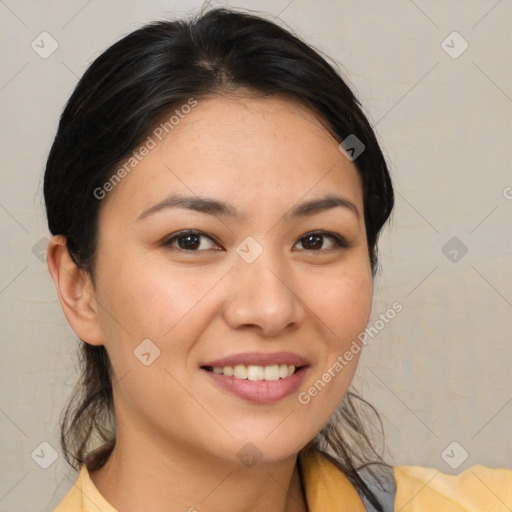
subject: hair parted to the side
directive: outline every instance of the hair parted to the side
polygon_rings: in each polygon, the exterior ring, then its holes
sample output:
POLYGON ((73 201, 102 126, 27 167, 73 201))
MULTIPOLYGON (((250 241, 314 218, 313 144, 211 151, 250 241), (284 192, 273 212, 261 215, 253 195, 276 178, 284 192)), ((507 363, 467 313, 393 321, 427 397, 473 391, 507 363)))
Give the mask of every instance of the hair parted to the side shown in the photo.
MULTIPOLYGON (((217 8, 205 10, 189 20, 163 21, 151 23, 129 34, 111 46, 92 63, 78 83, 61 116, 57 133, 48 158, 44 179, 44 194, 50 233, 65 236, 68 251, 77 267, 87 272, 94 283, 99 211, 102 203, 93 193, 110 179, 120 163, 129 158, 162 117, 193 98, 240 93, 267 96, 279 94, 300 102, 318 115, 339 143, 352 134, 364 143, 365 149, 354 162, 362 180, 365 222, 371 267, 374 274, 377 268, 377 243, 379 234, 390 215, 394 204, 394 194, 386 162, 370 124, 360 108, 360 103, 337 71, 316 51, 287 30, 261 17, 242 11, 217 8)), ((81 347, 81 377, 61 418, 61 443, 66 460, 77 470, 83 462, 92 471, 103 466, 112 452, 115 442, 115 424, 112 387, 115 383, 105 348, 82 342, 81 347), (95 435, 104 444, 92 453, 88 449, 95 435)), ((357 474, 357 467, 382 459, 374 449, 349 391, 344 398, 336 414, 341 424, 333 426, 331 421, 308 446, 334 450, 336 463, 359 490, 380 510, 379 504, 370 490, 357 474)))

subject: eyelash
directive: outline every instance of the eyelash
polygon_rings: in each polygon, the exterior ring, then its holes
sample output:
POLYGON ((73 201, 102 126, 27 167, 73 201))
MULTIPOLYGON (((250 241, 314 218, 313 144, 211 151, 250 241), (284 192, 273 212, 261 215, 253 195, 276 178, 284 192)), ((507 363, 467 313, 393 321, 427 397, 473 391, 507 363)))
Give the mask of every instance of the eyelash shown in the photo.
MULTIPOLYGON (((303 249, 307 252, 312 252, 323 253, 335 250, 345 249, 349 247, 349 245, 345 239, 339 235, 333 233, 322 231, 314 231, 304 234, 299 238, 298 242, 305 239, 310 236, 317 236, 327 238, 329 238, 334 241, 334 246, 327 249, 313 250, 303 249)), ((185 230, 172 235, 163 242, 163 245, 167 247, 171 247, 175 241, 191 236, 203 237, 207 238, 216 244, 219 245, 212 237, 200 231, 190 230, 185 230)), ((204 252, 207 250, 196 250, 182 249, 184 248, 174 246, 174 249, 185 252, 204 252)))

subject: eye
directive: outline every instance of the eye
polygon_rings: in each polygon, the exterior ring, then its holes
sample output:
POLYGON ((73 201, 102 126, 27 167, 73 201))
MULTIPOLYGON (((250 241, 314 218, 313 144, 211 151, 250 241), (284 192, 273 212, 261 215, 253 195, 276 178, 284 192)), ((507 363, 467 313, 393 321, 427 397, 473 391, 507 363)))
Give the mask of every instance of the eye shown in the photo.
MULTIPOLYGON (((209 250, 221 250, 220 246, 216 243, 214 239, 208 235, 199 231, 189 230, 185 230, 171 236, 164 241, 163 245, 169 247, 173 247, 179 250, 191 252, 197 252, 209 250)), ((302 244, 303 248, 309 252, 321 252, 349 247, 349 245, 341 236, 326 232, 311 232, 301 237, 297 243, 302 244)))
POLYGON ((187 230, 188 231, 183 231, 173 235, 164 242, 164 246, 173 246, 178 249, 193 252, 203 251, 211 249, 218 245, 211 237, 199 231, 187 230))
POLYGON ((300 238, 298 242, 302 244, 308 251, 314 251, 318 252, 331 250, 334 249, 347 248, 349 245, 341 236, 325 232, 311 232, 313 233, 308 233, 300 238), (326 248, 324 242, 327 238, 331 241, 326 248))

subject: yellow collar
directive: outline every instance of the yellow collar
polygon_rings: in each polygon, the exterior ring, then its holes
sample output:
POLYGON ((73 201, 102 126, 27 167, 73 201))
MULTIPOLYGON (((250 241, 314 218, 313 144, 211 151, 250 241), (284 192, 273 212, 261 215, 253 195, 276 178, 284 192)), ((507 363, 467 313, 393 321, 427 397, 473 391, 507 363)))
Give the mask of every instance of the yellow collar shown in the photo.
MULTIPOLYGON (((348 512, 365 512, 365 508, 357 492, 344 473, 319 452, 307 449, 300 452, 298 459, 303 480, 309 512, 323 512, 327 511, 348 512)), ((84 464, 75 484, 54 512, 73 512, 78 509, 84 512, 118 512, 105 499, 94 485, 84 464)))
POLYGON ((354 487, 343 472, 318 451, 308 449, 299 452, 299 461, 303 479, 309 512, 322 512, 327 511, 346 512, 365 512, 365 507, 359 495, 354 487))

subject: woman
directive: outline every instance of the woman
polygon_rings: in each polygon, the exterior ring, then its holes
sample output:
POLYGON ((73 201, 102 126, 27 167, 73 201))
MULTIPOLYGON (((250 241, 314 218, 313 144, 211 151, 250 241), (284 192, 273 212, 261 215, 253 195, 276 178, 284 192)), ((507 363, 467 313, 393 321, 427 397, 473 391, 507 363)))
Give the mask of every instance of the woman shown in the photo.
POLYGON ((191 21, 153 23, 128 35, 99 56, 83 76, 65 108, 47 164, 44 189, 51 238, 47 261, 67 320, 83 343, 83 376, 62 423, 62 445, 66 459, 80 471, 78 480, 56 511, 153 512, 176 510, 298 511, 341 510, 507 510, 512 504, 510 471, 475 466, 456 479, 427 468, 389 467, 376 454, 359 414, 358 402, 349 390, 363 344, 362 337, 370 315, 379 233, 393 209, 393 191, 387 166, 375 136, 354 95, 340 77, 317 52, 277 25, 258 17, 216 8, 191 21), (92 453, 93 434, 100 438, 102 445, 92 453))

